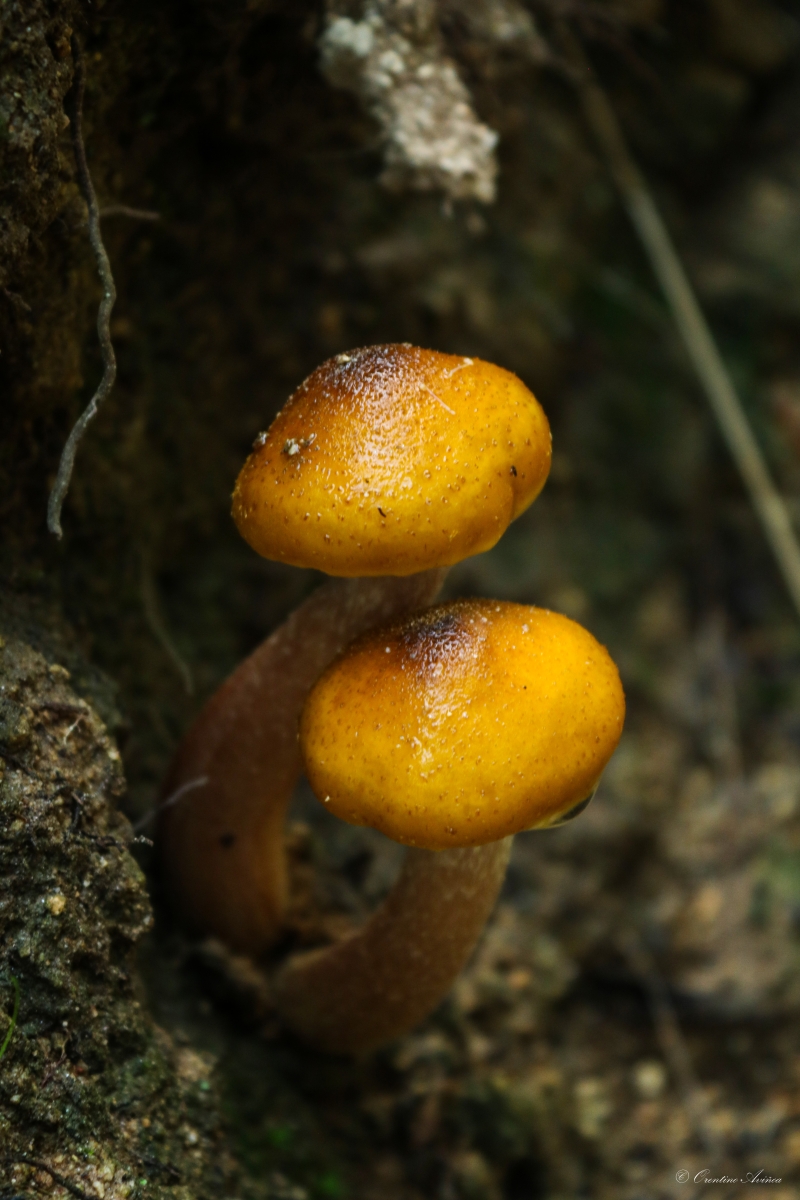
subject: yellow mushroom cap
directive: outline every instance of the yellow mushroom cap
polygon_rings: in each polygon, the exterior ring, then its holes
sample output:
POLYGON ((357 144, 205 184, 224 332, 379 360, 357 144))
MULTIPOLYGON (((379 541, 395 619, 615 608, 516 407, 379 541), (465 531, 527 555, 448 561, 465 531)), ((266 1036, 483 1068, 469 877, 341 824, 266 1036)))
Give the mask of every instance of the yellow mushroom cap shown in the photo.
POLYGON ((403 575, 452 564, 494 545, 508 526, 538 495, 550 470, 551 442, 548 420, 532 393, 510 372, 481 360, 439 353, 405 344, 388 344, 342 353, 320 365, 292 396, 265 434, 260 435, 238 478, 233 499, 233 515, 242 537, 264 557, 341 576, 403 575))
POLYGON ((429 849, 476 846, 523 830, 558 823, 591 796, 623 730, 625 703, 618 672, 606 649, 584 628, 560 614, 519 604, 482 600, 464 600, 432 607, 421 614, 358 638, 322 675, 308 697, 301 721, 301 746, 311 787, 332 813, 353 824, 370 825, 399 842, 429 849))

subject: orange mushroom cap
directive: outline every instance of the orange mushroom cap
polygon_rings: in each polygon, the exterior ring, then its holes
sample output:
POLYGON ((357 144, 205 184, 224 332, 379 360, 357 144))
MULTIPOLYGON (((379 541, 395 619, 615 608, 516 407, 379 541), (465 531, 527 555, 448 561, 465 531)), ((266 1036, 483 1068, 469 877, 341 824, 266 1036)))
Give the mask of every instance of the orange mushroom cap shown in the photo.
POLYGON ((405 344, 377 345, 333 357, 316 369, 293 395, 265 434, 260 435, 236 483, 232 512, 242 537, 264 557, 341 576, 403 575, 452 564, 494 545, 508 526, 538 495, 550 470, 551 440, 547 418, 532 393, 510 372, 481 360, 439 353, 405 344))
POLYGON ((587 804, 621 736, 626 704, 618 672, 606 649, 584 628, 558 613, 509 602, 465 600, 443 605, 361 637, 325 671, 309 695, 301 719, 301 747, 310 784, 329 810, 349 823, 370 825, 399 842, 428 849, 481 845, 526 829, 556 824, 587 804))

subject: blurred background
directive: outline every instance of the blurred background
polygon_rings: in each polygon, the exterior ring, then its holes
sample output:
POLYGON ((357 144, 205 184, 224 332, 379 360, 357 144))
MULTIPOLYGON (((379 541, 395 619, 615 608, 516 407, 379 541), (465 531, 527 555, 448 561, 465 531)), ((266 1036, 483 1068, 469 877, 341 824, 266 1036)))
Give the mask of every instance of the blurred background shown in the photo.
MULTIPOLYGON (((315 575, 260 560, 238 537, 229 516, 231 487, 254 438, 310 370, 329 355, 361 345, 397 340, 492 360, 516 372, 538 395, 554 430, 553 472, 542 496, 491 551, 452 571, 446 594, 491 596, 552 607, 582 622, 611 649, 630 704, 626 732, 592 806, 563 830, 519 836, 501 905, 472 965, 425 1028, 363 1065, 326 1062, 287 1044, 219 953, 185 944, 164 916, 143 960, 156 1018, 215 1058, 238 1148, 258 1195, 365 1200, 534 1200, 539 1197, 656 1198, 699 1194, 696 1171, 743 1181, 761 1170, 774 1200, 796 1196, 800 1165, 800 622, 588 124, 564 53, 563 21, 591 60, 691 277, 771 471, 792 515, 800 514, 800 10, 793 0, 416 0, 109 2, 86 11, 64 7, 0 44, 12 83, 4 118, 0 389, 0 561, 4 618, 40 647, 56 647, 119 741, 128 779, 126 810, 135 821, 147 814, 180 734, 221 679, 319 582, 315 575), (70 82, 69 21, 86 45, 85 141, 119 296, 110 326, 120 365, 116 387, 82 442, 57 544, 43 522, 62 443, 102 372, 94 331, 99 290, 61 106, 70 82)), ((394 849, 364 833, 331 827, 301 795, 292 834, 298 872, 314 866, 330 910, 357 916, 383 895, 397 866, 394 849)), ((717 1185, 713 1195, 750 1195, 744 1182, 717 1185)))

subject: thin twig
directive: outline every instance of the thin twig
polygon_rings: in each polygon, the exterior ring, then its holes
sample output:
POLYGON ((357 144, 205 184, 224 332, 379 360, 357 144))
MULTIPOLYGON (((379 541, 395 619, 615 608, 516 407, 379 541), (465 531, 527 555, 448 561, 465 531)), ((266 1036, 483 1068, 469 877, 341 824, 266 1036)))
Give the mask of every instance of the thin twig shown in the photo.
POLYGON ((0 290, 15 307, 28 314, 32 312, 31 306, 26 302, 22 296, 6 287, 2 286, 0 290))
POLYGON ((36 711, 49 711, 64 716, 71 716, 76 714, 80 714, 84 716, 88 714, 88 705, 83 701, 75 704, 58 702, 44 701, 31 705, 36 711))
POLYGON ((146 1169, 155 1169, 177 1181, 182 1178, 182 1174, 180 1170, 175 1167, 170 1163, 165 1163, 151 1156, 143 1155, 135 1155, 138 1162, 146 1169))
POLYGON ((116 216, 122 216, 145 221, 154 222, 160 220, 160 213, 150 210, 144 210, 122 204, 112 204, 99 209, 99 215, 100 219, 116 216))
POLYGON ((156 585, 149 554, 143 547, 141 554, 141 582, 140 591, 143 609, 148 624, 154 635, 166 653, 181 678, 187 695, 193 695, 194 691, 193 679, 190 667, 183 659, 173 641, 160 607, 156 585))
POLYGON ((8 1164, 26 1164, 32 1166, 49 1174, 53 1181, 73 1195, 78 1200, 93 1200, 86 1192, 42 1161, 24 1156, 8 1156, 0 1160, 8 1164))
POLYGON ((132 831, 136 834, 161 812, 179 802, 185 795, 194 790, 205 786, 209 780, 208 776, 203 775, 183 784, 162 803, 154 807, 132 825, 132 831))
POLYGON ((14 992, 14 1005, 10 1024, 0 1048, 0 1061, 3 1058, 16 1028, 19 1013, 20 995, 19 983, 16 977, 11 974, 10 979, 14 992))
POLYGON ((582 99, 585 115, 604 153, 609 168, 662 289, 686 349, 754 506, 795 606, 800 615, 800 549, 786 505, 775 486, 716 343, 655 202, 630 151, 610 101, 594 75, 582 48, 565 22, 558 29, 568 58, 575 66, 574 79, 582 99))
POLYGON ((71 117, 71 131, 79 184, 87 206, 89 240, 94 253, 104 293, 98 311, 97 328, 104 366, 102 378, 95 393, 70 433, 63 450, 55 483, 49 497, 47 517, 48 530, 58 538, 62 538, 61 509, 69 487, 79 442, 85 430, 112 389, 116 376, 116 360, 110 333, 110 317, 116 297, 116 290, 108 257, 101 235, 99 210, 92 180, 89 172, 82 132, 82 121, 85 74, 83 54, 77 37, 73 35, 72 50, 75 70, 74 102, 71 117))

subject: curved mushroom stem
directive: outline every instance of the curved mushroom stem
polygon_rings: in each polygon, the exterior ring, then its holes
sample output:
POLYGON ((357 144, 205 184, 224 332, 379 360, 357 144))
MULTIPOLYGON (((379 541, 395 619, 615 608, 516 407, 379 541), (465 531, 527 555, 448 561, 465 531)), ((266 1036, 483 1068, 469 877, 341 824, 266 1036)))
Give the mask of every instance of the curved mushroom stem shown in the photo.
POLYGON ((428 1015, 447 992, 472 951, 494 905, 504 877, 513 837, 481 846, 439 851, 409 849, 400 878, 383 904, 354 935, 333 946, 296 956, 281 971, 276 982, 276 1003, 286 1025, 313 1046, 328 1052, 362 1054, 407 1031, 428 1015))
POLYGON ((324 668, 356 635, 432 601, 442 584, 445 568, 408 576, 331 580, 320 587, 268 639, 241 664, 209 700, 177 750, 162 790, 159 842, 164 884, 176 910, 191 928, 218 936, 234 949, 255 955, 263 951, 278 934, 287 899, 287 878, 283 834, 286 811, 302 767, 298 743, 298 721, 306 695, 324 668))

